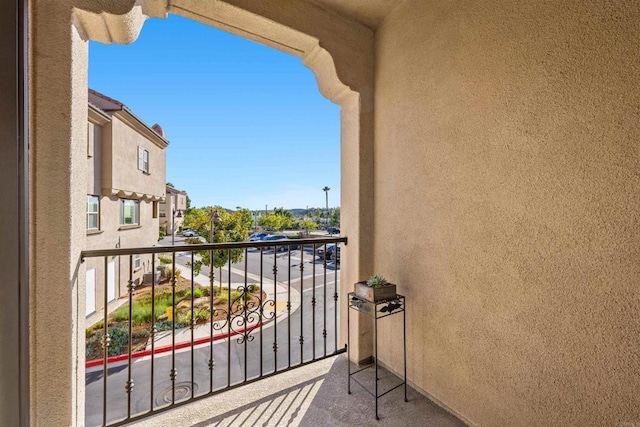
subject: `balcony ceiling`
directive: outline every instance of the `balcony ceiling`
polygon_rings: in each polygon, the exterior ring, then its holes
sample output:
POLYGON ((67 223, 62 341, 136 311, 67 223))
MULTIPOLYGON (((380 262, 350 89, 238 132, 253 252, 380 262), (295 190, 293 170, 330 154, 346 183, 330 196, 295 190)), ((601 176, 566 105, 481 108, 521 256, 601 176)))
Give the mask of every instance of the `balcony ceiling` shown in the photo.
POLYGON ((377 28, 388 14, 396 7, 401 4, 405 0, 307 0, 333 10, 342 15, 358 21, 371 28, 377 28))

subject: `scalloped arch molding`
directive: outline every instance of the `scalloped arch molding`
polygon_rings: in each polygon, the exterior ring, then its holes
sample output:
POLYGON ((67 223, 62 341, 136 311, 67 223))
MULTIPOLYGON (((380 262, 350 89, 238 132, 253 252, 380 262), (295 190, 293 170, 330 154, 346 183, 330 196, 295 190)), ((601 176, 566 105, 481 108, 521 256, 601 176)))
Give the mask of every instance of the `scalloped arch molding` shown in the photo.
MULTIPOLYGON (((357 60, 354 65, 353 57, 349 58, 354 50, 361 54, 367 50, 358 46, 348 49, 346 44, 328 42, 329 47, 322 46, 321 34, 309 34, 275 21, 234 4, 247 3, 240 1, 226 1, 216 0, 208 2, 184 0, 171 1, 167 0, 75 0, 74 5, 73 22, 83 39, 107 43, 129 44, 137 39, 146 19, 154 17, 165 19, 170 12, 237 34, 303 58, 303 63, 314 72, 320 92, 335 103, 340 104, 350 95, 365 90, 372 83, 355 78, 357 74, 357 60)), ((352 21, 345 20, 342 27, 355 26, 357 31, 369 36, 364 38, 365 42, 370 44, 371 30, 352 21)), ((298 1, 302 7, 292 11, 291 15, 313 12, 323 12, 315 6, 298 1)), ((262 1, 260 13, 269 9, 270 3, 278 13, 278 4, 272 1, 262 1)), ((371 70, 361 70, 366 75, 371 70)), ((332 21, 340 20, 336 15, 332 21)), ((297 2, 285 2, 291 4, 297 2)))

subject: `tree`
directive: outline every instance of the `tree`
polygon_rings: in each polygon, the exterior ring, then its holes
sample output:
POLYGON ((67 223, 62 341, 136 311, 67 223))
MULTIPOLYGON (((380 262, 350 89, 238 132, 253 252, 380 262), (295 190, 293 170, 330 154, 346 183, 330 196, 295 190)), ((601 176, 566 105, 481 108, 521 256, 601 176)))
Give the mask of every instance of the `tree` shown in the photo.
POLYGON ((314 221, 313 220, 308 218, 305 218, 300 221, 299 222, 299 227, 306 230, 306 234, 308 234, 310 229, 311 230, 315 230, 318 228, 318 224, 314 221))
MULTIPOLYGON (((244 209, 231 213, 219 206, 213 207, 209 207, 202 208, 193 208, 185 216, 185 224, 191 224, 191 228, 196 231, 209 243, 239 242, 247 239, 252 225, 252 219, 250 211, 244 209), (213 241, 211 238, 211 227, 212 219, 216 213, 220 219, 214 226, 213 235, 213 241)), ((200 259, 194 261, 193 265, 189 266, 193 268, 195 274, 199 274, 202 265, 211 265, 210 253, 213 253, 213 267, 218 268, 224 266, 231 260, 233 264, 241 261, 244 253, 244 249, 234 249, 228 250, 224 250, 204 251, 199 251, 200 259)))
POLYGON ((185 212, 183 223, 183 228, 188 228, 194 230, 198 234, 202 236, 208 236, 210 220, 210 215, 202 208, 192 208, 185 212))
POLYGON ((328 192, 330 191, 330 187, 326 186, 322 189, 325 193, 326 197, 326 210, 328 213, 328 192))
POLYGON ((190 210, 191 208, 191 200, 187 194, 186 196, 186 211, 190 210))
POLYGON ((175 188, 174 184, 170 182, 166 182, 166 185, 170 187, 175 188))
POLYGON ((338 207, 334 209, 329 218, 329 225, 335 227, 340 227, 340 207, 338 207))
POLYGON ((287 218, 293 219, 293 214, 290 212, 292 211, 287 210, 282 207, 277 208, 276 206, 273 211, 274 214, 283 216, 287 218))
POLYGON ((291 228, 294 223, 293 214, 289 211, 282 208, 275 208, 271 213, 262 216, 259 221, 259 225, 267 229, 275 230, 280 231, 287 228, 291 228))

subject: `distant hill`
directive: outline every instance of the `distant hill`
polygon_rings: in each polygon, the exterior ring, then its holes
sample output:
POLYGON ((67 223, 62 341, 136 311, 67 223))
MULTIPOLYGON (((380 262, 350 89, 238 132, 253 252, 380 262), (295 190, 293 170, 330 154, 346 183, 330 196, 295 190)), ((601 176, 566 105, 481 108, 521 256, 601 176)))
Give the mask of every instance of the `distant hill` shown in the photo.
POLYGON ((289 209, 290 212, 295 216, 303 216, 307 214, 307 209, 301 209, 298 208, 294 209, 289 209))

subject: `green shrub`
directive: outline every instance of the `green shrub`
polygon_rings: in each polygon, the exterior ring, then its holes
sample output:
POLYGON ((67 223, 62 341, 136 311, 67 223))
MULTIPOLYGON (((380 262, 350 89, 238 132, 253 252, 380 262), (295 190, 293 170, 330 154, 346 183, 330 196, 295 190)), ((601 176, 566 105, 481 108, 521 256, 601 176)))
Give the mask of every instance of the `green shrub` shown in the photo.
POLYGON ((159 258, 160 265, 168 265, 172 263, 172 256, 164 254, 160 254, 158 258, 159 258))
MULTIPOLYGON (((141 298, 134 302, 132 313, 132 325, 143 325, 152 321, 151 308, 151 299, 149 293, 149 298, 141 298)), ((167 308, 172 305, 172 297, 170 292, 164 292, 156 296, 155 309, 156 318, 166 313, 167 308)), ((125 304, 112 313, 112 320, 116 322, 127 322, 129 318, 129 305, 125 304)), ((101 329, 94 326, 91 330, 101 329)), ((178 302, 178 295, 176 295, 176 302, 178 302)), ((87 331, 89 335, 89 328, 87 331)))
MULTIPOLYGON (((174 272, 172 268, 171 267, 167 267, 165 270, 166 277, 170 280, 173 279, 174 275, 174 272)), ((175 273, 176 280, 181 274, 181 269, 176 268, 175 273)))
MULTIPOLYGON (((163 320, 156 323, 156 330, 158 331, 162 331, 171 330, 172 328, 172 321, 168 320, 163 320)), ((176 322, 175 327, 176 329, 180 329, 185 327, 185 325, 177 321, 178 320, 176 317, 176 322)))
POLYGON ((234 303, 241 302, 242 302, 242 297, 244 293, 236 290, 232 290, 231 295, 231 299, 234 303))
POLYGON ((121 354, 125 352, 127 348, 128 342, 128 330, 126 327, 119 325, 115 325, 109 329, 110 341, 110 346, 108 352, 109 356, 113 356, 121 354))
POLYGON ((191 237, 184 239, 184 241, 187 244, 200 244, 204 243, 198 238, 196 237, 191 237))
POLYGON ((86 329, 86 338, 88 338, 96 332, 104 329, 104 324, 103 320, 100 320, 100 321, 86 329))
POLYGON ((253 293, 258 292, 260 290, 260 286, 257 284, 250 284, 248 287, 248 292, 253 293))
POLYGON ((211 314, 209 309, 196 309, 194 315, 194 317, 196 321, 196 323, 203 323, 210 320, 210 314, 211 314))

